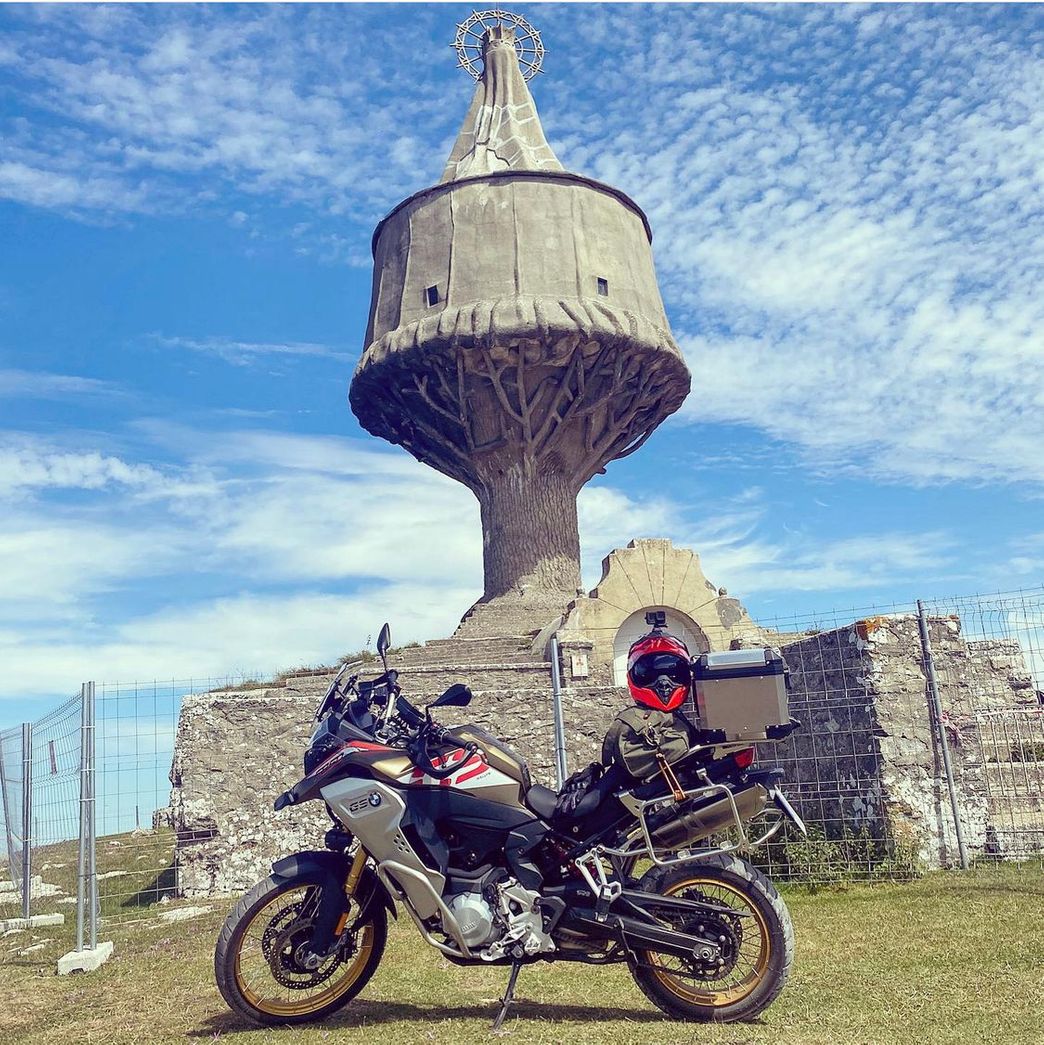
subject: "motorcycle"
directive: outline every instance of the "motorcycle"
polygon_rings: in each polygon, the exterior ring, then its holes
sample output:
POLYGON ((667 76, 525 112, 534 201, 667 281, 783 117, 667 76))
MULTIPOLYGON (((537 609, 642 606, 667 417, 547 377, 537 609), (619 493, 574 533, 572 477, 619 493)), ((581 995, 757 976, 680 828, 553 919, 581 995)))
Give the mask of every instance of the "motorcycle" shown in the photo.
POLYGON ((750 743, 699 743, 648 781, 635 781, 620 767, 610 767, 569 812, 556 812, 558 793, 532 781, 525 759, 479 725, 442 726, 432 716, 438 708, 466 707, 472 698, 467 685, 455 684, 422 711, 408 701, 387 661, 391 633, 386 623, 377 643, 385 672, 366 682, 343 666, 315 712, 315 727, 304 759, 305 777, 275 800, 276 811, 308 801, 323 801, 332 821, 323 850, 300 852, 274 862, 271 876, 251 889, 232 909, 219 936, 215 956, 216 985, 232 1010, 263 1025, 298 1024, 321 1019, 349 1003, 372 978, 385 948, 388 920, 401 904, 426 942, 459 966, 500 965, 511 969, 494 1027, 500 1028, 511 1003, 520 968, 535 961, 567 961, 599 966, 623 961, 646 998, 672 1018, 721 1022, 752 1019, 779 996, 792 964, 795 938, 786 906, 767 877, 739 854, 771 837, 788 819, 804 834, 803 824, 779 789, 780 770, 756 770, 750 743), (751 822, 766 828, 754 839, 751 822))

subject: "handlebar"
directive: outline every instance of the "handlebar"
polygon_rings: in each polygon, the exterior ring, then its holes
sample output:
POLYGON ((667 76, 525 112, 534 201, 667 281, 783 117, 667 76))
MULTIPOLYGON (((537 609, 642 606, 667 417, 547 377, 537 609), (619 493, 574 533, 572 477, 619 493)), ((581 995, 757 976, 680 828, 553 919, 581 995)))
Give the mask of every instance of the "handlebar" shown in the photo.
POLYGON ((399 672, 391 668, 374 679, 358 683, 358 676, 352 675, 344 688, 357 696, 352 702, 338 701, 343 696, 339 686, 344 673, 343 668, 336 678, 320 710, 332 709, 332 704, 339 704, 338 712, 346 714, 357 727, 393 743, 404 744, 414 763, 425 775, 437 780, 444 780, 460 769, 480 747, 472 741, 463 745, 461 755, 448 764, 436 764, 429 747, 449 742, 457 742, 448 729, 433 721, 428 713, 419 710, 401 694, 397 681, 399 672), (377 716, 368 726, 358 719, 357 712, 366 712, 362 717, 377 716))
POLYGON ((414 763, 427 776, 440 780, 447 778, 463 766, 478 749, 478 745, 470 741, 463 746, 462 753, 452 764, 435 765, 428 749, 429 739, 441 744, 446 738, 449 731, 433 722, 429 722, 426 726, 422 727, 415 742, 409 748, 409 753, 414 763))

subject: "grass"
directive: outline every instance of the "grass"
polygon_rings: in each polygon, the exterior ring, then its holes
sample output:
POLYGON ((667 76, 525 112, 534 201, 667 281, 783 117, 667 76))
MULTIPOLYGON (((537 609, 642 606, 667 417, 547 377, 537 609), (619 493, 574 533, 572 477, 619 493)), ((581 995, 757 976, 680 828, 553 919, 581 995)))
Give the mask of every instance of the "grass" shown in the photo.
MULTIPOLYGON (((796 887, 784 892, 795 922, 798 951, 791 982, 780 998, 755 1024, 706 1027, 669 1022, 646 1002, 622 967, 594 968, 566 964, 534 966, 521 972, 516 1006, 502 1035, 520 1042, 696 1042, 723 1045, 791 1045, 1044 1041, 1039 1002, 1044 985, 1044 873, 1039 866, 997 865, 961 873, 937 872, 910 883, 834 887, 814 893, 796 887)), ((507 976, 505 969, 457 969, 424 945, 406 918, 393 928, 383 963, 360 999, 321 1026, 266 1031, 244 1025, 226 1009, 212 982, 212 947, 229 901, 196 901, 137 909, 124 906, 103 925, 102 939, 114 939, 115 955, 100 971, 87 975, 56 978, 53 961, 69 947, 72 927, 0 936, 0 1040, 8 1045, 64 1043, 161 1043, 200 1040, 297 1045, 325 1042, 485 1042, 492 1038, 488 1027, 507 976), (213 910, 184 922, 162 923, 160 913, 190 904, 213 910)))
MULTIPOLYGON (((96 867, 99 877, 99 901, 103 917, 114 918, 138 917, 143 909, 156 904, 162 896, 172 894, 174 886, 173 874, 174 832, 168 829, 127 833, 97 838, 96 867)), ((57 895, 34 898, 32 914, 62 912, 68 924, 74 922, 76 907, 67 901, 77 895, 78 863, 78 841, 72 840, 33 850, 32 874, 61 890, 57 895)), ((0 919, 22 916, 21 904, 0 903, 0 919)), ((0 937, 0 961, 4 952, 0 937)))

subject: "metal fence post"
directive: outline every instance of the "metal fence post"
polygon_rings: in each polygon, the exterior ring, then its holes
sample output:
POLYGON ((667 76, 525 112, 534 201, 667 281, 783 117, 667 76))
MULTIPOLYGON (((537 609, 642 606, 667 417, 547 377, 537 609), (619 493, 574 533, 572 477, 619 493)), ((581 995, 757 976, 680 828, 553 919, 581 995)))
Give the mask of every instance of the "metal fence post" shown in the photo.
POLYGON ((559 647, 557 635, 551 635, 552 692, 554 740, 555 746, 555 759, 558 788, 561 789, 567 777, 567 771, 565 737, 562 707, 561 680, 559 658, 559 647))
POLYGON ((86 883, 87 867, 88 825, 88 738, 87 685, 81 684, 80 788, 78 865, 77 908, 76 951, 82 951, 84 942, 84 919, 87 894, 86 883))
POLYGON ((918 599, 917 605, 920 635, 929 695, 931 714, 936 729, 941 751, 944 773, 946 778, 959 853, 960 863, 963 870, 969 868, 969 858, 964 838, 959 806, 951 762, 948 742, 943 721, 925 608, 922 600, 918 599))
POLYGON ((86 709, 87 727, 86 731, 88 802, 88 845, 87 862, 90 910, 91 914, 89 943, 92 951, 97 948, 97 935, 99 914, 98 905, 96 859, 96 771, 95 748, 96 739, 95 726, 95 685, 93 681, 87 683, 86 696, 86 709))
POLYGON ((30 917, 31 883, 32 815, 32 723, 22 723, 23 796, 23 849, 22 853, 23 915, 27 923, 30 917))

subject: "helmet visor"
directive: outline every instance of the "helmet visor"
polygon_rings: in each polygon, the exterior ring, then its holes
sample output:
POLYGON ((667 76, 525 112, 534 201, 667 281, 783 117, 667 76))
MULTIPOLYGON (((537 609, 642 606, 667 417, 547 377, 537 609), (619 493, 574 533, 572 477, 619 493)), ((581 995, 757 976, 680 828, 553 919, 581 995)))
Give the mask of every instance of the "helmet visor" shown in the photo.
POLYGON ((665 676, 677 685, 688 685, 691 680, 691 667, 687 660, 676 654, 665 652, 643 654, 634 664, 631 670, 631 679, 639 687, 648 688, 661 677, 665 676))

